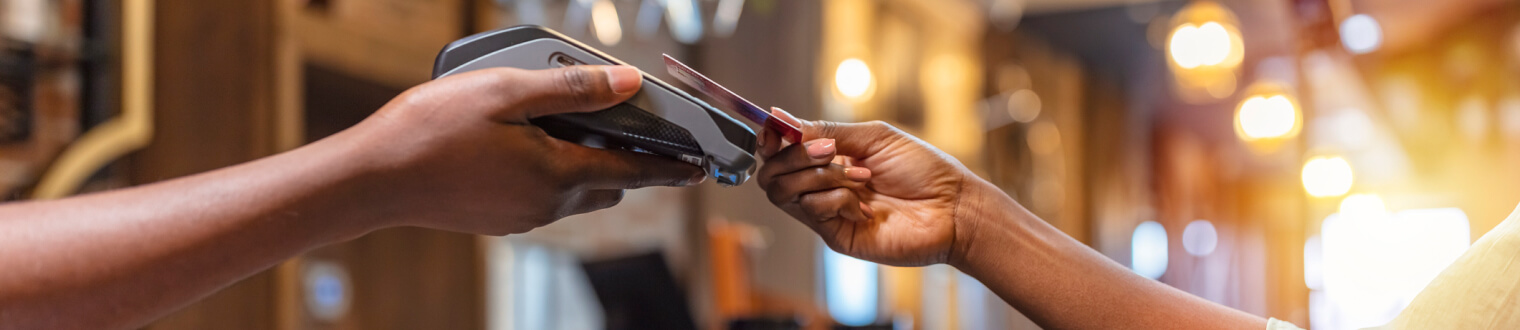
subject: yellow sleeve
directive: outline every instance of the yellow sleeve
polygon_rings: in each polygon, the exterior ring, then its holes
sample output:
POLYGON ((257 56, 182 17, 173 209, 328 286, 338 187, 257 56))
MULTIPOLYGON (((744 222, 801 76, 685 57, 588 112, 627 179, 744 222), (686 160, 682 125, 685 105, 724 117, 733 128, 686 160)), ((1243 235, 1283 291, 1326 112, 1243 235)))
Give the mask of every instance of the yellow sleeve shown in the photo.
POLYGON ((1269 318, 1267 325, 1267 330, 1304 330, 1291 323, 1273 318, 1269 318))
POLYGON ((1415 297, 1411 302, 1385 329, 1423 329, 1434 328, 1457 329, 1520 329, 1520 313, 1513 313, 1520 309, 1520 284, 1520 207, 1513 214, 1474 243, 1467 252, 1456 260, 1415 297))

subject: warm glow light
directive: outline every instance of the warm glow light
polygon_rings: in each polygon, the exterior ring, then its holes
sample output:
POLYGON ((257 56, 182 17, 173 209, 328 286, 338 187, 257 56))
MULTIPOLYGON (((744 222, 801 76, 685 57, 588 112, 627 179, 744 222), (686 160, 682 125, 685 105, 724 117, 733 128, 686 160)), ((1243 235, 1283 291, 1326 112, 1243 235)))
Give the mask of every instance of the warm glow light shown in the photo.
POLYGON ((1311 309, 1311 319, 1316 319, 1315 329, 1359 329, 1384 325, 1396 316, 1439 274, 1466 251, 1470 244, 1470 226, 1465 213, 1458 208, 1404 210, 1375 219, 1364 219, 1339 213, 1331 215, 1323 220, 1320 232, 1321 265, 1318 283, 1324 294, 1323 304, 1311 309))
POLYGON ((1339 214, 1350 219, 1367 220, 1376 220, 1385 218, 1388 214, 1386 205, 1382 198, 1374 194, 1354 194, 1345 197, 1339 206, 1339 214))
POLYGON ((857 99, 861 98, 867 94, 872 86, 873 82, 873 76, 868 66, 861 59, 850 58, 841 62, 836 70, 835 81, 835 85, 837 89, 843 96, 853 99, 857 99))
POLYGON ((1165 40, 1160 43, 1168 59, 1169 68, 1177 85, 1174 91, 1185 102, 1198 104, 1211 103, 1235 95, 1241 84, 1237 75, 1244 56, 1244 43, 1236 16, 1226 7, 1216 2, 1207 0, 1191 0, 1189 4, 1178 10, 1161 30, 1165 40))
POLYGON ((1315 197, 1332 197, 1342 195, 1349 191, 1353 183, 1353 174, 1351 166, 1343 157, 1315 157, 1306 162, 1302 170, 1302 182, 1308 194, 1315 197))
POLYGON ((1360 14, 1349 17, 1341 22, 1339 30, 1342 43, 1347 50, 1355 54, 1362 54, 1374 51, 1380 46, 1382 39, 1382 31, 1379 23, 1370 16, 1363 14, 1360 14))
POLYGON ((1235 120, 1238 135, 1243 139, 1248 141, 1262 139, 1281 138, 1296 134, 1301 120, 1296 105, 1287 95, 1279 94, 1275 95, 1258 95, 1249 97, 1238 106, 1235 120))
POLYGON ((602 44, 610 46, 618 44, 622 37, 622 30, 619 18, 614 3, 610 0, 600 0, 595 2, 592 8, 592 24, 596 37, 602 44))
POLYGON ((1165 273, 1168 263, 1168 247, 1166 231, 1162 225, 1154 221, 1145 221, 1136 227, 1132 235, 1131 248, 1131 267, 1138 274, 1151 279, 1157 279, 1165 273))
POLYGON ((1168 47, 1172 60, 1179 66, 1186 69, 1190 69, 1202 66, 1210 66, 1222 64, 1230 57, 1233 46, 1231 33, 1222 25, 1218 22, 1207 22, 1200 25, 1196 25, 1189 23, 1179 26, 1173 30, 1168 47))

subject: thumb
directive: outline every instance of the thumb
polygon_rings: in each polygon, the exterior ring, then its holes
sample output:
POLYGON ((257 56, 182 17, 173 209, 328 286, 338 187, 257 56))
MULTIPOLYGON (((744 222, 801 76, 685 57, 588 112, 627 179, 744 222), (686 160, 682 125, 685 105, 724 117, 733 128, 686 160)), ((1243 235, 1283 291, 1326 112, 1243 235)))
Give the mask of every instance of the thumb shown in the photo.
POLYGON ((533 71, 519 71, 521 75, 517 81, 518 103, 512 106, 518 110, 505 113, 508 118, 500 118, 508 121, 523 122, 527 119, 562 113, 589 112, 606 109, 626 100, 638 92, 642 83, 642 72, 632 66, 597 66, 585 65, 533 71))
POLYGON ((893 142, 907 134, 883 121, 874 121, 862 123, 845 123, 826 121, 808 121, 798 119, 786 111, 779 108, 772 108, 772 116, 797 126, 802 132, 804 142, 824 138, 834 139, 838 155, 860 158, 868 157, 881 151, 893 142))

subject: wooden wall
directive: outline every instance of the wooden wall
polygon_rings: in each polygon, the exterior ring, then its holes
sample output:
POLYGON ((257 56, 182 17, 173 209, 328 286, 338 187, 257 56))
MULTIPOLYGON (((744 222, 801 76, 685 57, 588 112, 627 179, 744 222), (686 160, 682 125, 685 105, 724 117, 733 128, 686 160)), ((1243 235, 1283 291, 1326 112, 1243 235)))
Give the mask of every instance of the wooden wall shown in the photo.
MULTIPOLYGON (((272 153, 267 126, 273 78, 271 67, 273 4, 269 1, 228 1, 158 0, 155 9, 156 91, 154 98, 156 135, 150 145, 130 158, 130 175, 134 184, 143 184, 206 171, 251 160, 272 153)), ((266 271, 238 283, 153 324, 151 329, 275 329, 274 290, 276 283, 274 274, 266 271)))
MULTIPOLYGON (((128 169, 133 184, 143 184, 229 166, 285 150, 353 125, 407 86, 425 81, 433 52, 448 41, 467 34, 466 0, 310 1, 226 0, 222 1, 158 0, 155 5, 155 135, 150 146, 130 157, 128 169), (353 25, 354 16, 374 16, 375 9, 392 16, 420 15, 412 23, 430 25, 396 39, 366 32, 396 30, 353 25), (323 40, 340 40, 347 49, 323 40), (364 54, 392 55, 363 58, 364 54)), ((353 241, 322 248, 246 279, 151 324, 149 329, 360 329, 419 328, 477 329, 485 326, 481 254, 475 236, 411 228, 384 230, 353 241), (303 310, 299 277, 302 260, 330 261, 347 268, 354 303, 346 317, 334 322, 316 322, 303 310)))

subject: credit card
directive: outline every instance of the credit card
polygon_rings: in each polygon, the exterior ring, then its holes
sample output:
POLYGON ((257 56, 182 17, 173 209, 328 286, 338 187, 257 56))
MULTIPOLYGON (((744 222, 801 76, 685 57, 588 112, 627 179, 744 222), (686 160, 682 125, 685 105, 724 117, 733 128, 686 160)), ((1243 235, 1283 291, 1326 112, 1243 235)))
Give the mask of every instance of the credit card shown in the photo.
POLYGON ((761 125, 767 129, 778 132, 788 141, 792 143, 800 143, 802 136, 800 130, 792 124, 770 116, 768 111, 752 103, 687 66, 665 53, 664 58, 668 72, 678 80, 712 98, 719 107, 730 112, 738 114, 751 122, 761 125))

